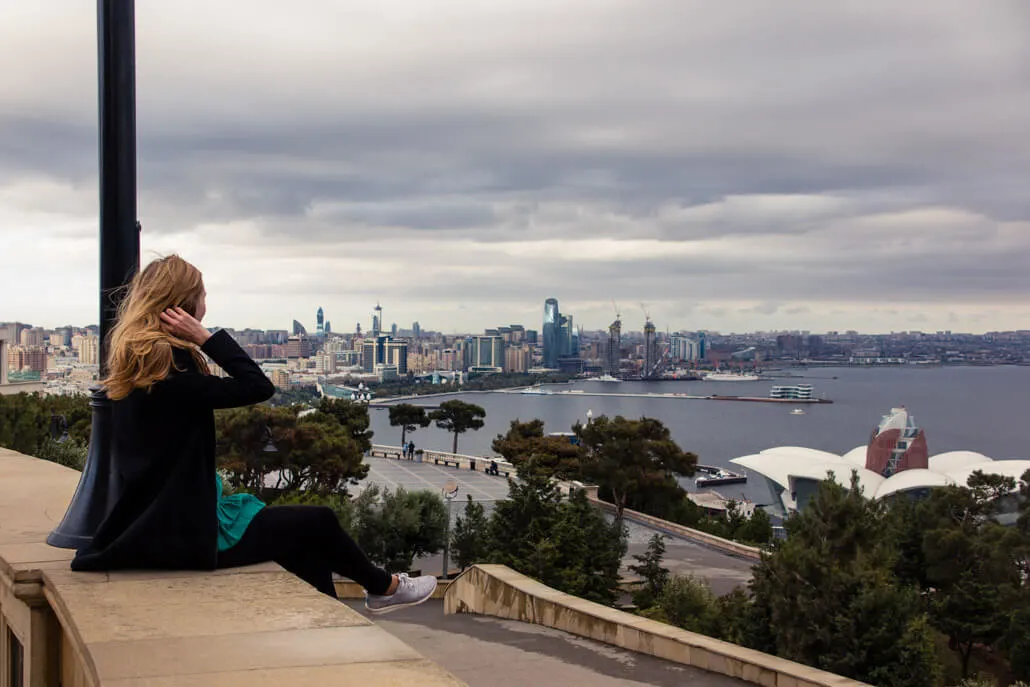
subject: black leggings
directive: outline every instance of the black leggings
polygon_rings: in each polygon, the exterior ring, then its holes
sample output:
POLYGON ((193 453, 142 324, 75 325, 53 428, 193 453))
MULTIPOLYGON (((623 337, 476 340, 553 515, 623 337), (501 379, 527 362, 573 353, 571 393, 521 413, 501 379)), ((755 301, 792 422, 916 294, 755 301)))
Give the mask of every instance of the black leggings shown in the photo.
POLYGON ((273 561, 327 595, 336 598, 333 572, 359 583, 371 594, 385 594, 392 582, 392 575, 372 564, 354 541, 341 527, 333 511, 327 507, 292 505, 266 507, 256 515, 237 544, 229 549, 219 552, 217 568, 228 568, 273 561))

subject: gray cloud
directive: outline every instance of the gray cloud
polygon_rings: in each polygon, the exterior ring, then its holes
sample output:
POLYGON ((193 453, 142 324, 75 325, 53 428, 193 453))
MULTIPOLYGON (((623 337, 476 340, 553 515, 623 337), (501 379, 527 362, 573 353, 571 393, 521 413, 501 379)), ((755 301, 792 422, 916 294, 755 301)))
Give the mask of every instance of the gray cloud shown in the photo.
MULTIPOLYGON (((877 305, 901 302, 932 310, 950 303, 1000 305, 987 326, 1024 326, 1022 304, 1030 294, 1030 198, 1024 188, 1030 165, 1030 13, 1022 1, 797 2, 725 7, 685 0, 661 0, 642 7, 625 0, 433 4, 398 2, 388 12, 370 1, 341 4, 312 0, 287 10, 271 0, 250 3, 244 15, 234 3, 190 1, 137 7, 140 212, 147 246, 192 254, 211 273, 234 273, 228 259, 280 266, 275 277, 224 281, 229 292, 276 302, 238 315, 284 320, 326 291, 357 299, 377 294, 402 304, 455 303, 432 314, 445 326, 480 328, 503 306, 537 315, 537 301, 554 293, 602 319, 608 299, 655 301, 655 317, 746 329, 748 317, 794 323, 856 316, 855 329, 893 328, 908 310, 877 305), (418 265, 417 281, 395 276, 418 265)), ((92 228, 88 188, 96 184, 94 17, 77 2, 56 0, 41 7, 8 6, 0 17, 0 58, 23 65, 0 76, 0 232, 50 231, 53 237, 87 234, 92 228)), ((982 325, 966 311, 940 311, 930 323, 982 325)), ((21 312, 56 312, 75 320, 70 310, 36 299, 21 312)), ((54 267, 72 281, 94 273, 54 267)), ((19 265, 4 256, 1 270, 12 275, 19 265)))

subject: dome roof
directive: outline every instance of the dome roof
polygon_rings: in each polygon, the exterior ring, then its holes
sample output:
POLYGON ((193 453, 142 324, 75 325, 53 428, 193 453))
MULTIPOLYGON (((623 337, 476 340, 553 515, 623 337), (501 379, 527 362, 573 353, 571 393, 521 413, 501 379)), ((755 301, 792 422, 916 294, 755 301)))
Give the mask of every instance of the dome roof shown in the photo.
POLYGON ((995 461, 980 453, 972 451, 953 451, 930 457, 928 469, 916 468, 901 471, 888 478, 865 468, 866 446, 858 446, 842 456, 821 450, 794 446, 782 446, 764 450, 759 453, 732 459, 730 462, 765 477, 782 488, 781 501, 788 510, 795 508, 793 493, 799 480, 824 480, 831 471, 835 481, 844 486, 849 486, 852 472, 856 472, 864 494, 870 498, 881 498, 900 492, 951 485, 965 485, 973 472, 980 470, 986 473, 1010 476, 1018 481, 1030 467, 1030 460, 1003 460, 995 461))
POLYGON ((970 476, 978 470, 988 474, 995 474, 1012 477, 1018 482, 1023 474, 1030 469, 1030 460, 1010 460, 992 461, 988 459, 986 462, 968 466, 947 472, 948 476, 957 484, 966 485, 970 476))
POLYGON ((928 469, 917 469, 901 471, 884 480, 875 493, 874 498, 882 498, 900 492, 954 484, 953 480, 945 474, 928 469))
POLYGON ((952 451, 929 457, 929 469, 942 472, 947 472, 991 461, 991 459, 981 453, 972 451, 952 451))

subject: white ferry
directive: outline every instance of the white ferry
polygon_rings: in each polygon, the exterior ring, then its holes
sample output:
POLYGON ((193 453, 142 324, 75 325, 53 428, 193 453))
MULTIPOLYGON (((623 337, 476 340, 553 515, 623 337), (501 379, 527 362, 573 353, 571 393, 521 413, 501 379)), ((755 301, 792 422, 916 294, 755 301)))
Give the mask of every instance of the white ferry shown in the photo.
POLYGON ((777 399, 786 399, 809 400, 813 400, 813 386, 809 384, 798 384, 796 385, 781 385, 773 386, 770 392, 770 398, 777 399))
POLYGON ((609 374, 605 374, 598 377, 592 379, 592 381, 607 383, 620 383, 622 380, 609 374))

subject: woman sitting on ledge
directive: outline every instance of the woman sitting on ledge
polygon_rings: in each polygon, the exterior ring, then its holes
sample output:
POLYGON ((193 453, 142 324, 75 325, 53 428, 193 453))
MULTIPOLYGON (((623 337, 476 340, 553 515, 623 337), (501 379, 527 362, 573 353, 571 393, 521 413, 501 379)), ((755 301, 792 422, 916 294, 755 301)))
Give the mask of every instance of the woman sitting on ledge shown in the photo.
POLYGON ((257 364, 222 330, 212 334, 200 324, 206 312, 206 294, 200 271, 174 254, 152 262, 134 278, 120 306, 118 321, 111 333, 105 389, 112 402, 111 451, 122 487, 118 500, 88 546, 78 551, 71 565, 73 570, 156 569, 212 570, 275 561, 322 592, 336 598, 333 573, 350 578, 366 589, 366 609, 377 614, 420 603, 429 598, 437 585, 434 576, 391 575, 371 563, 328 508, 315 506, 267 506, 249 494, 222 499, 215 468, 214 409, 240 407, 268 400, 276 390, 257 364), (228 379, 210 375, 203 352, 229 375, 228 379))

